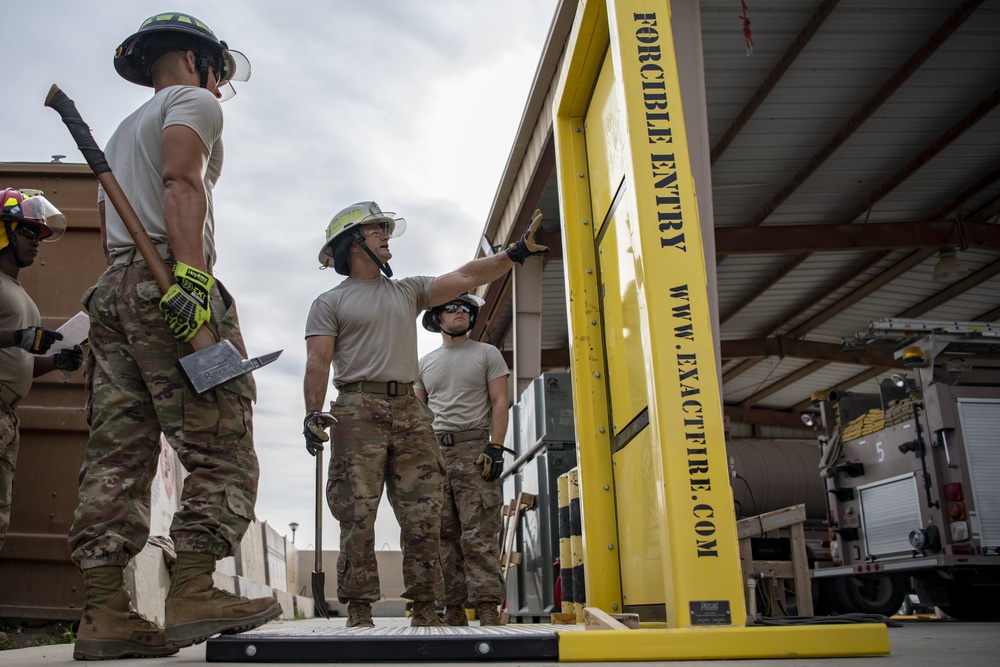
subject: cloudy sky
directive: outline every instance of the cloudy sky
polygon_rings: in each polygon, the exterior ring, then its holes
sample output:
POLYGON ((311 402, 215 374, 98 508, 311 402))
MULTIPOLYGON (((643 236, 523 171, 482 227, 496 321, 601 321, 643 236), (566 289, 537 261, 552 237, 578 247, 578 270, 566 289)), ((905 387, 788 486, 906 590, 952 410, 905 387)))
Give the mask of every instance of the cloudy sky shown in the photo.
MULTIPOLYGON (((262 470, 257 516, 287 536, 289 522, 299 523, 295 541, 299 548, 313 547, 314 459, 305 452, 302 436, 303 323, 313 298, 341 281, 337 273, 319 270, 316 257, 332 214, 352 202, 371 199, 408 219, 406 234, 391 243, 395 276, 442 274, 472 259, 515 134, 558 0, 366 0, 149 2, 145 0, 44 0, 9 15, 3 39, 6 98, 0 161, 48 162, 59 153, 70 163, 83 160, 56 113, 41 106, 48 89, 55 82, 72 98, 102 147, 121 119, 150 97, 150 90, 125 82, 111 65, 115 47, 152 14, 168 10, 187 11, 202 20, 253 64, 251 81, 236 85, 237 96, 224 104, 226 161, 215 195, 218 255, 216 274, 237 298, 248 349, 253 356, 283 348, 280 360, 256 372, 259 394, 255 415, 256 443, 262 470)), ((377 548, 398 548, 398 527, 384 500, 377 529, 377 548)), ((328 550, 338 546, 337 524, 325 509, 323 545, 328 550)), ((420 330, 420 355, 438 346, 439 338, 420 330)))

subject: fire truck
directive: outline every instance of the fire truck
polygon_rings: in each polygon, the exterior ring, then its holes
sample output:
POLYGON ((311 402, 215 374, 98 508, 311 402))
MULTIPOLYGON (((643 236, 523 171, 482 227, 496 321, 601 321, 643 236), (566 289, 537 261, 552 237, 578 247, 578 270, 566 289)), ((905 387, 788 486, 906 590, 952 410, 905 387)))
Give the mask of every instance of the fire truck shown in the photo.
POLYGON ((892 348, 906 370, 878 378, 878 394, 857 394, 835 390, 813 396, 819 419, 820 469, 827 496, 831 560, 816 563, 814 571, 819 596, 837 613, 895 613, 911 593, 924 605, 933 606, 961 620, 1000 620, 1000 606, 995 602, 1000 588, 1000 327, 981 322, 945 322, 891 318, 874 321, 845 345, 892 348))

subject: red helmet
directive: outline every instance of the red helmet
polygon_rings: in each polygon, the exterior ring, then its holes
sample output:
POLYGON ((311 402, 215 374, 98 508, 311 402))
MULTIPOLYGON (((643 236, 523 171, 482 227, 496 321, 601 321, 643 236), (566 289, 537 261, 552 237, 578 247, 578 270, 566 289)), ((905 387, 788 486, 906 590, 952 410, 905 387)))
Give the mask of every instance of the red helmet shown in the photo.
POLYGON ((41 240, 56 241, 63 235, 66 227, 66 218, 55 206, 45 198, 39 190, 21 190, 7 188, 0 192, 0 215, 4 224, 0 232, 0 248, 8 246, 7 229, 14 230, 18 224, 22 224, 32 227, 37 231, 41 240))

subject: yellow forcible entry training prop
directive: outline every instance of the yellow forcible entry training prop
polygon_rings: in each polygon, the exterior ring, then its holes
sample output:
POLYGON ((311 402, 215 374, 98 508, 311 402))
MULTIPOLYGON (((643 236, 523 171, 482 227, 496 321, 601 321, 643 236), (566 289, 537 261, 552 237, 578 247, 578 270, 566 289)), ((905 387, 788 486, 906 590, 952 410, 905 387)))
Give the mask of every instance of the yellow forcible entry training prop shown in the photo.
POLYGON ((725 445, 714 337, 709 309, 704 251, 681 102, 668 0, 586 0, 580 3, 555 99, 555 133, 570 311, 571 347, 584 543, 587 605, 609 613, 638 612, 645 622, 640 630, 560 632, 559 652, 561 661, 595 661, 853 656, 889 653, 887 629, 881 624, 748 627, 725 445))

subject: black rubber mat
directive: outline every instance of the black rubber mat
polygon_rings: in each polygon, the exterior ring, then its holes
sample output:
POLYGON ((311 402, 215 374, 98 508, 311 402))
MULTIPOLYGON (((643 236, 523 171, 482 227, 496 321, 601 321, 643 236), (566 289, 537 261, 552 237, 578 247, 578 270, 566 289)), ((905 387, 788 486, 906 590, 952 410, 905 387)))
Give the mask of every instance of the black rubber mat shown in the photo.
POLYGON ((417 628, 404 627, 346 628, 342 627, 265 629, 210 639, 206 645, 206 661, 211 662, 291 662, 314 663, 524 661, 558 661, 558 638, 552 625, 509 625, 483 628, 477 627, 417 628))

